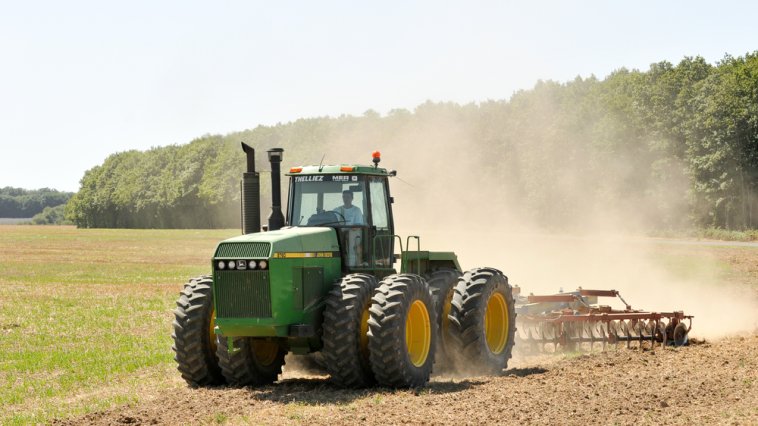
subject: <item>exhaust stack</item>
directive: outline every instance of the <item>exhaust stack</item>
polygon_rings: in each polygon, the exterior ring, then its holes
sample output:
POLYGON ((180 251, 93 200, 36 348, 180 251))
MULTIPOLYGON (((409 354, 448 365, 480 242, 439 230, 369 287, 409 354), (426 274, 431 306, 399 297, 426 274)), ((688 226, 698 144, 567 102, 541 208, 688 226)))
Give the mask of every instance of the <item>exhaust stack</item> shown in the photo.
POLYGON ((255 171, 255 150, 243 142, 241 142, 242 148, 246 155, 247 159, 247 170, 243 175, 241 186, 241 214, 242 230, 243 234, 247 234, 260 232, 261 226, 260 201, 260 184, 259 173, 255 171))
POLYGON ((281 207, 280 171, 280 164, 283 158, 283 148, 273 148, 267 151, 271 167, 272 193, 272 210, 268 220, 268 230, 272 231, 280 229, 284 226, 285 222, 281 207))

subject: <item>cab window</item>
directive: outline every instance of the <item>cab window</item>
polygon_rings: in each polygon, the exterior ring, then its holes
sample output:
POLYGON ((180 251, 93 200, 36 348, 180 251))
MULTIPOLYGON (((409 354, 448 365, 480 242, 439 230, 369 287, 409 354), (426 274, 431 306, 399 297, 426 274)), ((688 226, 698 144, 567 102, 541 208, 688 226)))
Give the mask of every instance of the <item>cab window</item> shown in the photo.
POLYGON ((367 200, 366 199, 365 183, 361 176, 337 175, 319 175, 317 176, 299 176, 293 178, 293 184, 290 223, 295 226, 354 226, 365 225, 367 200), (299 177, 303 181, 297 181, 299 177))
POLYGON ((371 209, 373 226, 375 226, 377 230, 389 230, 388 210, 388 206, 386 194, 384 186, 384 179, 380 177, 371 177, 369 180, 369 189, 371 201, 371 209))

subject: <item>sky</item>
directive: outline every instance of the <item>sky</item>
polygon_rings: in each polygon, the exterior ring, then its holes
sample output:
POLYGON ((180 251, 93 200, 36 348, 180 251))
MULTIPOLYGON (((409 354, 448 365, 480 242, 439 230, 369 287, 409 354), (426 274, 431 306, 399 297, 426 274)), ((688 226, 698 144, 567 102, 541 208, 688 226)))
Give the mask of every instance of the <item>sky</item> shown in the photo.
POLYGON ((370 108, 383 114, 395 108, 413 109, 427 100, 464 103, 508 99, 515 91, 531 89, 538 80, 570 81, 578 76, 603 78, 618 68, 647 70, 650 64, 666 60, 675 64, 685 56, 700 56, 713 64, 728 54, 739 56, 758 49, 758 2, 646 1, 626 2, 614 1, 466 1, 394 1, 372 2, 336 1, 139 1, 117 2, 89 1, 0 1, 0 187, 51 188, 75 192, 84 173, 114 152, 185 143, 205 134, 222 134, 309 117, 360 115, 370 108))

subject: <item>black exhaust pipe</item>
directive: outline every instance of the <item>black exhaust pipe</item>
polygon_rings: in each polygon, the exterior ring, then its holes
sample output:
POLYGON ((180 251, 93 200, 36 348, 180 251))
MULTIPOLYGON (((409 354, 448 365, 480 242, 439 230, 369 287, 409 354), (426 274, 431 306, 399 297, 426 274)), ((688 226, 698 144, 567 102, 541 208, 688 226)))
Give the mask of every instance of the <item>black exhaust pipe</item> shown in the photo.
POLYGON ((241 208, 242 230, 243 234, 247 234, 260 232, 261 226, 260 201, 260 184, 259 173, 255 171, 255 150, 243 142, 241 142, 242 148, 246 155, 247 159, 247 170, 243 175, 241 186, 241 208))
POLYGON ((283 158, 283 148, 273 148, 267 151, 271 167, 272 195, 272 210, 268 220, 268 229, 271 231, 280 229, 284 226, 285 222, 281 207, 280 171, 280 164, 283 158))

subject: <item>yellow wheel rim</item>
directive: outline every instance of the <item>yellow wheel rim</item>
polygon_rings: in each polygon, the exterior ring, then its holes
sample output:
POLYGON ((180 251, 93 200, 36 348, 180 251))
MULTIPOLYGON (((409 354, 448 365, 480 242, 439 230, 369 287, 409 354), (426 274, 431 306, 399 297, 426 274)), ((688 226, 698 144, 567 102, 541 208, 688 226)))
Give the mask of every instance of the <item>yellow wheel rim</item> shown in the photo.
POLYGON ((211 308, 211 314, 209 324, 209 340, 211 353, 216 354, 217 344, 215 332, 215 327, 216 313, 214 308, 211 308))
POLYGON ((489 350, 494 354, 500 354, 504 349, 506 345, 508 337, 509 322, 508 309, 504 298, 502 294, 496 292, 491 295, 488 301, 484 319, 485 336, 489 350))
POLYGON ((253 354, 260 365, 267 366, 272 364, 277 357, 279 346, 277 342, 256 339, 252 339, 252 344, 253 354))
POLYGON ((449 316, 451 309, 451 303, 455 291, 452 287, 448 292, 443 302, 441 323, 442 327, 441 334, 443 337, 447 335, 449 328, 449 316))
POLYGON ((411 361, 414 366, 419 367, 424 365, 428 356, 431 343, 431 326, 428 312, 424 303, 416 299, 410 307, 406 320, 406 347, 411 361))
POLYGON ((359 341, 361 353, 367 360, 369 356, 368 343, 368 329, 369 311, 368 309, 370 305, 367 305, 361 316, 359 341))

